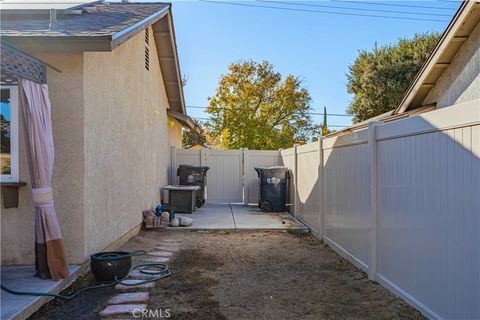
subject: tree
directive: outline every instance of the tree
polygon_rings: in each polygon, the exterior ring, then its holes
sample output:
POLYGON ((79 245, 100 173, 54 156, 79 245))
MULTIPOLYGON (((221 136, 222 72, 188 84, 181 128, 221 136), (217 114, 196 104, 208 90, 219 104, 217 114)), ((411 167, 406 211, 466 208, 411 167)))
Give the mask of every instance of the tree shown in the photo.
POLYGON ((359 122, 394 109, 398 106, 406 90, 438 41, 439 37, 437 33, 415 34, 412 39, 400 38, 398 42, 392 45, 386 45, 379 48, 375 45, 373 51, 361 50, 353 65, 349 66, 347 90, 354 96, 346 112, 354 116, 353 122, 359 122))
POLYGON ((273 65, 265 61, 258 63, 250 60, 231 64, 228 69, 228 73, 221 77, 215 95, 209 98, 209 105, 207 111, 211 115, 209 123, 211 134, 219 139, 221 148, 228 149, 246 148, 253 149, 274 149, 290 147, 296 143, 305 143, 317 128, 309 115, 311 98, 307 89, 303 88, 300 80, 290 74, 283 79, 280 73, 276 72, 273 65))
POLYGON ((191 119, 197 127, 198 127, 200 132, 198 132, 194 130, 187 130, 183 131, 182 138, 182 144, 184 148, 187 148, 197 144, 204 145, 207 141, 204 128, 201 122, 195 119, 191 119))

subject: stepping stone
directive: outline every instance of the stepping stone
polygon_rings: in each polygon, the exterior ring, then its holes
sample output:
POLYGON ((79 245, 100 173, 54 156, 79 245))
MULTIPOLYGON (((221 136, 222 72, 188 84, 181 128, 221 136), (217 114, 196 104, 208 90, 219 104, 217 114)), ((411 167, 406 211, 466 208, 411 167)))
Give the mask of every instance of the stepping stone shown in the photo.
MULTIPOLYGON (((152 278, 158 276, 158 275, 149 274, 145 273, 143 273, 139 270, 137 269, 129 273, 129 277, 138 278, 152 278)), ((149 271, 157 271, 153 269, 152 269, 149 271)))
POLYGON ((174 244, 177 243, 175 244, 179 244, 183 241, 182 240, 167 238, 162 240, 164 243, 174 244))
POLYGON ((154 252, 150 252, 147 254, 153 256, 166 257, 171 257, 173 254, 173 252, 165 251, 152 251, 154 252))
POLYGON ((126 279, 128 280, 124 280, 121 282, 128 285, 118 284, 115 287, 115 289, 124 291, 134 289, 140 289, 151 288, 155 287, 155 282, 153 282, 141 283, 144 281, 142 280, 126 279), (131 286, 134 284, 139 284, 135 286, 131 286))
MULTIPOLYGON (((102 310, 98 313, 102 316, 111 316, 125 314, 132 314, 132 311, 146 309, 148 305, 144 304, 123 304, 119 305, 109 305, 102 310)), ((139 313, 141 312, 137 311, 135 311, 139 313)))
POLYGON ((114 296, 109 300, 108 300, 107 304, 121 304, 129 302, 147 302, 149 299, 149 293, 147 292, 135 292, 133 293, 126 293, 118 294, 114 296))
POLYGON ((158 257, 156 258, 148 258, 141 260, 148 263, 165 263, 169 262, 170 258, 171 257, 158 257))
POLYGON ((162 246, 164 245, 157 247, 156 246, 155 250, 164 251, 174 252, 178 251, 178 246, 162 246))

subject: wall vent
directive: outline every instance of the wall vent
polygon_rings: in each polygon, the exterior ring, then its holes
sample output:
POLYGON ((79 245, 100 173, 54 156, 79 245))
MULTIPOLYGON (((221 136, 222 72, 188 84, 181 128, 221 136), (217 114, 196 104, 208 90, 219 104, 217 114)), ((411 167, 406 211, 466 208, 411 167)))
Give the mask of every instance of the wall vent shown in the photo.
POLYGON ((149 29, 147 26, 145 29, 145 69, 148 70, 149 70, 149 63, 150 65, 149 56, 149 29))

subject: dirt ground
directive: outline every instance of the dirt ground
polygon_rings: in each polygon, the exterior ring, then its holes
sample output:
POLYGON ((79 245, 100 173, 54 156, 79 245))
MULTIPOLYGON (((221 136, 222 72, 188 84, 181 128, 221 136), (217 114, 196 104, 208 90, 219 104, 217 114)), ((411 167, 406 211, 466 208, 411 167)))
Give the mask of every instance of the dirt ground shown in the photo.
MULTIPOLYGON (((368 280, 367 275, 339 256, 319 240, 310 235, 260 232, 254 233, 142 232, 127 243, 123 248, 127 250, 152 249, 165 238, 183 240, 169 264, 173 274, 168 278, 162 279, 150 293, 148 308, 164 312, 168 309, 169 319, 249 319, 424 319, 420 313, 379 285, 368 280)), ((53 301, 33 315, 31 319, 99 319, 98 313, 105 305, 109 297, 116 293, 114 289, 103 289, 84 294, 71 302, 53 301)), ((93 279, 87 277, 74 284, 75 288, 81 287, 93 279)))

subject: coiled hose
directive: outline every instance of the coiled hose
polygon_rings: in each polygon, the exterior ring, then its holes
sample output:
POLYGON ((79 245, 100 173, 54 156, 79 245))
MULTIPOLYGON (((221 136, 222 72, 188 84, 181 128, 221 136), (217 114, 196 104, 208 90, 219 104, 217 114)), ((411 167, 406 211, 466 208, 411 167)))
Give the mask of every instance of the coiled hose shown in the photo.
MULTIPOLYGON (((132 267, 128 274, 135 269, 139 269, 141 273, 151 275, 153 278, 148 278, 134 284, 121 282, 129 277, 127 276, 121 279, 115 277, 113 281, 100 284, 79 289, 71 294, 67 295, 56 294, 51 292, 18 291, 1 285, 1 289, 11 294, 18 295, 40 296, 44 296, 56 298, 68 301, 73 299, 81 293, 90 290, 111 287, 118 284, 132 287, 151 282, 155 282, 172 274, 167 265, 158 263, 152 263, 148 264, 140 264, 132 267)), ((129 257, 147 254, 145 251, 135 251, 127 254, 116 254, 108 253, 95 258, 99 260, 110 260, 121 259, 130 256, 129 257)))

